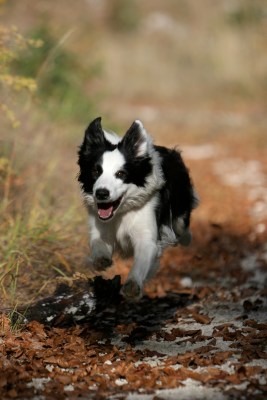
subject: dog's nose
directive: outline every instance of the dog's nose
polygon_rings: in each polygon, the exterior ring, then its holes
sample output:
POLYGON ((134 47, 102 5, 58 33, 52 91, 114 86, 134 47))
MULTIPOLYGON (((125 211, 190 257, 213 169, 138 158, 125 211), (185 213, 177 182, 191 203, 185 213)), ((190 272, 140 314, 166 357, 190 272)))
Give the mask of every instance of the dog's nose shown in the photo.
POLYGON ((95 193, 97 200, 107 200, 109 198, 110 194, 108 190, 104 188, 99 188, 101 189, 97 189, 95 193))

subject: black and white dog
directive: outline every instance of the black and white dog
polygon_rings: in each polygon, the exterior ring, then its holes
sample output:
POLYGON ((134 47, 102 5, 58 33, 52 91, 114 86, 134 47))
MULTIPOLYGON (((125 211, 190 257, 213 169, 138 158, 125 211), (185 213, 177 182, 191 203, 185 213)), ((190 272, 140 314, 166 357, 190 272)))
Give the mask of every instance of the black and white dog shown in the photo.
POLYGON ((108 267, 112 264, 112 256, 115 250, 126 256, 134 255, 134 264, 122 289, 122 293, 125 298, 135 300, 141 297, 144 283, 153 275, 159 263, 159 259, 165 247, 179 244, 188 245, 192 239, 189 227, 191 210, 198 205, 198 199, 191 182, 188 171, 179 152, 159 146, 155 146, 140 121, 136 120, 122 138, 115 134, 104 131, 101 125, 101 118, 96 118, 88 127, 78 153, 79 157, 78 162, 80 169, 78 178, 85 204, 89 213, 90 242, 91 252, 91 263, 94 269, 99 271, 108 267))

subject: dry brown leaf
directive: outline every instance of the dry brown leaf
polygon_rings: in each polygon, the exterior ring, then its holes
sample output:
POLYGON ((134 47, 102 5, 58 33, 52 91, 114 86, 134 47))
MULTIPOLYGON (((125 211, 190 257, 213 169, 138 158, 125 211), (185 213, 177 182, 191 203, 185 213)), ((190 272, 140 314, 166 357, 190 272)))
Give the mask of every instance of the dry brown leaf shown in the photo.
POLYGON ((203 324, 210 324, 211 320, 213 319, 209 317, 210 316, 200 314, 195 312, 194 313, 193 311, 192 316, 195 320, 197 322, 203 324))
POLYGON ((57 380, 61 383, 65 385, 67 385, 73 382, 73 379, 71 375, 63 374, 65 375, 61 374, 57 374, 56 377, 57 380))
POLYGON ((43 325, 35 321, 33 321, 27 324, 27 326, 28 330, 33 333, 37 335, 39 338, 44 339, 47 337, 47 333, 45 332, 44 327, 43 325))

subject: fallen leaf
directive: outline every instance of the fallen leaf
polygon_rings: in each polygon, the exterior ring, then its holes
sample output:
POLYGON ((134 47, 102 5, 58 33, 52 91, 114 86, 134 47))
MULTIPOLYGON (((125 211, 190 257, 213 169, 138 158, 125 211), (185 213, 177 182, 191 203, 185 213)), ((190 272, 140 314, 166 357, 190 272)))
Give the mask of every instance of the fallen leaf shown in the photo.
POLYGON ((192 316, 195 320, 197 322, 203 324, 210 324, 212 320, 212 318, 208 317, 210 316, 200 314, 198 313, 193 312, 192 315, 192 316))

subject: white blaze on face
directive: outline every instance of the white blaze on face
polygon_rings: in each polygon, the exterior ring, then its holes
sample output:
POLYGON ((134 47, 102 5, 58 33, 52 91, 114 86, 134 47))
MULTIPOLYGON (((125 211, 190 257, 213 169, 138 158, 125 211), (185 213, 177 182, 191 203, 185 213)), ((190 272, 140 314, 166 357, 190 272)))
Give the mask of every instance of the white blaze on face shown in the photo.
POLYGON ((102 168, 103 172, 95 183, 94 188, 94 196, 97 189, 103 188, 107 189, 110 193, 110 197, 107 201, 115 201, 123 195, 125 188, 125 186, 122 180, 116 177, 116 172, 122 169, 125 163, 125 159, 121 152, 117 148, 114 150, 105 152, 102 157, 102 168))
POLYGON ((114 184, 115 184, 116 187, 115 181, 119 180, 115 177, 116 172, 123 168, 123 167, 125 163, 125 159, 121 152, 116 148, 115 150, 106 152, 103 155, 103 159, 102 166, 103 172, 101 176, 100 175, 99 180, 103 186, 104 187, 108 189, 112 189, 114 184))

